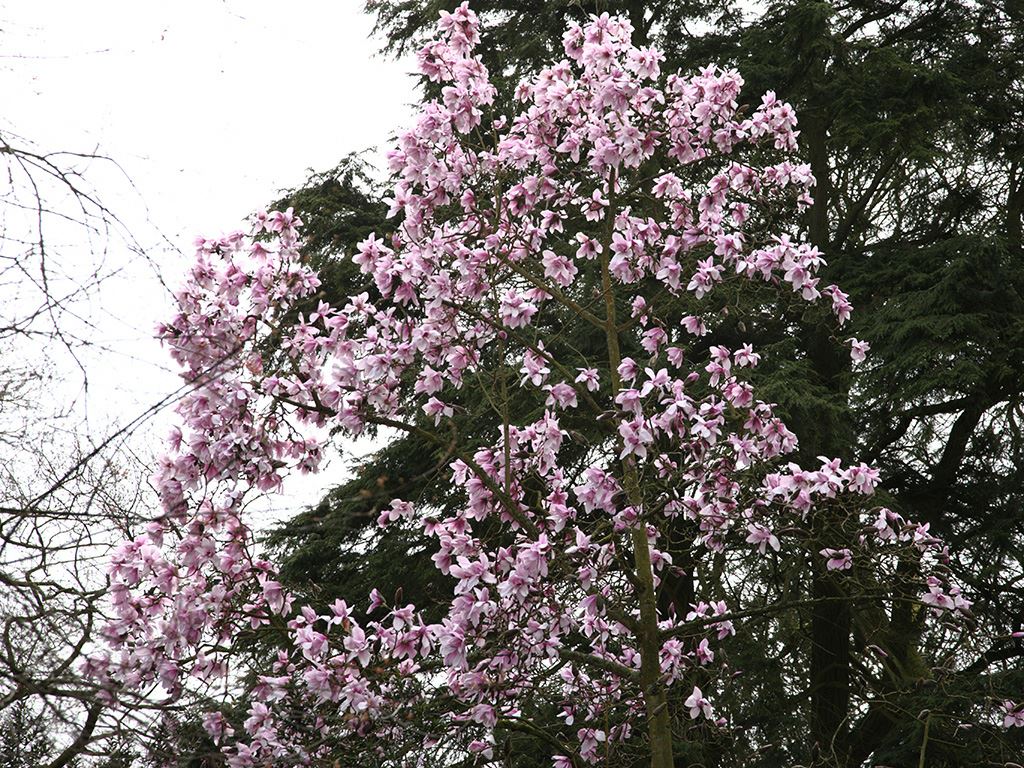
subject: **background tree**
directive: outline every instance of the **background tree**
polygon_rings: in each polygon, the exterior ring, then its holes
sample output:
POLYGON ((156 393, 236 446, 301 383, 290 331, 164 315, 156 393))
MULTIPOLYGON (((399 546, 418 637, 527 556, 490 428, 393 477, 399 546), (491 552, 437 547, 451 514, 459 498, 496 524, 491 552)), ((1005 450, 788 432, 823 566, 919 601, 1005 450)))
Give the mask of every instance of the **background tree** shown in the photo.
POLYGON ((113 162, 94 153, 50 152, 4 130, 0 134, 0 165, 6 183, 0 196, 0 753, 0 766, 54 768, 85 765, 88 757, 102 754, 123 723, 109 717, 101 688, 81 673, 87 653, 97 641, 105 585, 104 562, 110 546, 132 526, 143 503, 139 457, 124 449, 123 439, 141 420, 97 439, 77 405, 88 384, 88 367, 81 353, 88 347, 103 347, 107 341, 95 337, 91 314, 98 289, 117 271, 104 261, 104 249, 120 243, 137 253, 137 245, 87 180, 90 165, 113 162))
MULTIPOLYGON (((993 678, 1019 685, 1021 642, 1008 636, 1020 627, 1021 479, 1018 471, 1021 363, 1021 8, 1015 3, 911 2, 777 2, 744 10, 732 3, 496 3, 479 5, 485 20, 482 53, 491 69, 513 80, 559 54, 562 23, 604 10, 624 12, 633 20, 639 40, 654 39, 667 53, 668 65, 693 68, 710 60, 736 63, 747 77, 750 95, 772 87, 800 109, 803 148, 819 182, 807 226, 829 262, 824 274, 848 288, 858 309, 853 332, 873 343, 873 363, 852 375, 845 360, 831 351, 818 320, 792 314, 785 323, 755 328, 757 342, 770 353, 758 383, 801 436, 803 458, 825 453, 880 463, 886 495, 895 509, 927 521, 960 551, 951 566, 979 602, 978 616, 1003 640, 948 668, 935 667, 946 651, 922 643, 913 614, 881 617, 871 610, 798 615, 788 631, 757 639, 781 669, 810 656, 811 677, 782 683, 749 709, 750 723, 770 723, 797 759, 807 759, 806 724, 810 722, 818 761, 857 765, 869 759, 916 761, 927 723, 934 763, 980 760, 1003 749, 958 728, 961 696, 973 696, 993 678), (877 643, 897 660, 887 674, 887 693, 865 708, 859 697, 873 675, 855 666, 854 650, 877 643), (835 754, 820 754, 823 744, 833 745, 835 754)), ((409 485, 443 506, 448 488, 431 478, 428 447, 402 437, 393 441, 317 508, 297 518, 274 539, 288 554, 289 576, 323 586, 325 595, 351 594, 376 578, 422 597, 432 583, 391 567, 397 556, 413 562, 422 548, 414 539, 375 540, 369 526, 382 502, 409 485), (374 550, 388 553, 376 562, 366 556, 374 550)), ((394 51, 416 45, 445 3, 383 0, 369 4, 394 51)), ((826 594, 831 587, 827 573, 787 575, 797 589, 826 594)), ((367 189, 358 213, 371 222, 381 200, 367 189)), ((294 197, 305 220, 330 228, 330 220, 294 197)), ((485 406, 467 421, 489 430, 485 406)), ((365 287, 356 280, 339 289, 344 296, 365 287)), ((684 579, 678 601, 688 602, 684 579)), ((766 765, 781 757, 768 751, 766 765)))
POLYGON ((4 711, 0 719, 0 764, 6 768, 32 768, 50 763, 55 753, 55 746, 49 731, 50 724, 37 713, 32 711, 26 702, 22 701, 4 711))

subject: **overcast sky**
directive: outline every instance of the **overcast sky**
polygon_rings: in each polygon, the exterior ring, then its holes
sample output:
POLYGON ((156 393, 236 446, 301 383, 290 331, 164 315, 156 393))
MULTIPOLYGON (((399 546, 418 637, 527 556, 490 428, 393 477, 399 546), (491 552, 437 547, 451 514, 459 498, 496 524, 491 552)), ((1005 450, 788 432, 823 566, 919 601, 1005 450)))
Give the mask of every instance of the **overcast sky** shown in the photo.
MULTIPOLYGON (((280 190, 300 185, 309 170, 327 170, 349 152, 375 147, 382 153, 396 131, 409 122, 415 94, 410 61, 396 62, 378 55, 379 41, 370 37, 372 23, 358 0, 292 0, 288 4, 266 0, 177 0, 171 3, 146 0, 6 0, 0 8, 0 26, 5 44, 0 52, 0 90, 4 95, 3 130, 25 137, 44 150, 96 151, 114 159, 127 174, 130 184, 110 167, 94 165, 89 177, 104 203, 123 220, 152 263, 134 257, 123 243, 113 242, 104 260, 108 268, 124 268, 93 301, 92 315, 108 348, 88 354, 90 428, 99 431, 126 419, 175 388, 177 383, 165 354, 152 338, 153 325, 172 311, 156 272, 172 287, 185 269, 193 238, 238 228, 246 215, 270 202, 280 190)), ((85 263, 95 256, 69 229, 60 253, 67 263, 85 263)))

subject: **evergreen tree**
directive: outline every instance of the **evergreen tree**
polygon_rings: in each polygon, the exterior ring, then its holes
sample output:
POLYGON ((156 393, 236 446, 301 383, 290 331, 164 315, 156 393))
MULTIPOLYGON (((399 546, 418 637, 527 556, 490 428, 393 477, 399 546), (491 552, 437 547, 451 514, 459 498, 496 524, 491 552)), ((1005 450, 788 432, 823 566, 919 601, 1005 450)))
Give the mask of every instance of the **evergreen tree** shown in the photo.
MULTIPOLYGON (((751 628, 734 664, 761 671, 761 698, 746 705, 749 728, 776 735, 772 743, 751 741, 700 756, 706 763, 772 765, 811 760, 823 765, 903 764, 962 765, 1013 757, 1022 744, 984 729, 959 729, 971 702, 995 687, 1023 683, 1021 640, 1010 637, 1024 614, 1021 404, 1024 369, 1024 256, 1021 233, 1024 208, 1024 19, 1021 2, 780 0, 748 10, 729 2, 526 2, 499 0, 473 4, 485 20, 481 51, 490 70, 512 80, 560 56, 564 22, 604 10, 628 14, 639 36, 657 43, 668 55, 667 67, 693 69, 712 61, 739 67, 752 97, 774 86, 801 114, 801 146, 819 182, 806 228, 829 262, 824 277, 848 289, 857 310, 852 334, 872 342, 874 362, 854 374, 818 316, 800 307, 764 307, 756 294, 741 296, 753 334, 766 354, 757 389, 775 403, 801 439, 802 460, 823 454, 879 464, 887 503, 908 518, 925 520, 960 553, 950 567, 975 600, 979 619, 1005 639, 969 658, 922 637, 919 610, 882 612, 874 605, 834 603, 751 628), (864 665, 872 646, 882 649, 883 662, 864 665)), ((415 497, 442 510, 452 499, 443 452, 411 435, 395 438, 355 469, 353 478, 275 534, 293 582, 310 584, 325 601, 340 596, 361 601, 371 585, 386 584, 422 606, 446 591, 412 530, 376 530, 376 515, 393 497, 415 497)), ((314 234, 307 248, 320 269, 331 268, 324 288, 332 297, 373 291, 337 253, 347 252, 383 219, 388 205, 353 159, 288 195, 314 234)), ((394 52, 414 47, 448 3, 437 0, 373 0, 367 4, 394 52)), ((770 575, 780 595, 837 597, 841 588, 825 571, 806 570, 770 575)), ((493 435, 501 420, 487 401, 466 402, 458 431, 470 440, 493 435)), ((686 608, 693 585, 683 576, 666 585, 661 598, 686 608)), ((511 418, 525 417, 539 405, 508 381, 511 418)), ((569 346, 586 349, 586 329, 567 322, 560 337, 569 346)), ((728 321, 717 332, 728 342, 728 321)))
POLYGON ((5 710, 0 718, 0 768, 37 768, 48 765, 58 752, 51 736, 51 725, 45 717, 40 717, 24 700, 15 703, 5 710))

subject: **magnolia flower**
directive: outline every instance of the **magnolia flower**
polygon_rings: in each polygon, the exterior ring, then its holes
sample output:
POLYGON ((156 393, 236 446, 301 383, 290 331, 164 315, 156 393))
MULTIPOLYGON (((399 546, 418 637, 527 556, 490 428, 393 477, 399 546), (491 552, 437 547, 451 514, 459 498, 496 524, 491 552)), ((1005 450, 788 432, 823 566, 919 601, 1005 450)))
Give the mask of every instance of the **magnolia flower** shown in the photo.
POLYGON ((434 422, 435 426, 439 425, 442 417, 452 417, 454 413, 452 406, 446 404, 435 397, 431 397, 421 409, 429 416, 434 417, 434 422))
POLYGON ((703 638, 698 645, 695 654, 698 660, 701 665, 707 665, 714 661, 715 656, 714 652, 710 649, 708 638, 703 638))
POLYGON ((617 372, 622 380, 628 382, 632 382, 637 376, 639 372, 639 368, 636 362, 632 358, 623 358, 618 367, 617 372))
POLYGON ((764 525, 757 523, 750 523, 747 529, 749 534, 745 541, 757 545, 758 550, 761 554, 765 554, 768 546, 777 552, 780 550, 780 543, 777 537, 764 525))
POLYGON ((692 694, 684 701, 684 706, 689 708, 689 715, 693 720, 702 715, 708 719, 712 719, 714 715, 711 703, 704 697, 700 688, 695 686, 692 694))
POLYGON ((848 549, 837 549, 825 548, 820 551, 821 556, 828 558, 826 564, 827 570, 847 570, 853 567, 852 552, 848 549))
POLYGON ((577 233, 575 238, 579 245, 576 252, 577 258, 588 260, 593 260, 598 255, 603 252, 603 247, 599 241, 590 237, 583 233, 577 233))
POLYGON ((208 712, 203 715, 202 722, 204 729, 217 744, 225 738, 234 735, 234 730, 227 722, 222 713, 218 712, 208 712))
POLYGON ((1018 727, 1024 727, 1024 704, 1018 704, 1010 700, 1002 701, 1002 706, 1004 710, 1003 728, 1018 727))
POLYGON ((575 388, 563 381, 553 385, 546 385, 542 388, 549 394, 544 404, 548 406, 556 406, 562 408, 577 408, 577 394, 575 388))
POLYGON ((869 350, 870 350, 869 342, 861 341, 855 338, 851 338, 847 340, 851 347, 851 359, 856 363, 864 361, 869 350))
POLYGON ((706 335, 707 329, 702 319, 692 315, 688 315, 682 318, 681 324, 691 335, 700 336, 706 335))
POLYGON ((735 353, 734 359, 738 367, 743 367, 747 366, 754 367, 760 362, 760 354, 753 352, 753 347, 749 344, 743 344, 740 350, 735 353))
POLYGON ((596 392, 600 387, 598 372, 596 368, 578 368, 579 374, 574 381, 577 383, 585 383, 589 392, 596 392))
POLYGON ((537 307, 513 290, 509 290, 501 298, 499 313, 502 323, 512 329, 526 327, 537 312, 537 307))
POLYGON ((872 495, 880 479, 880 474, 878 470, 867 465, 862 462, 859 466, 849 468, 844 475, 850 490, 865 495, 872 495))

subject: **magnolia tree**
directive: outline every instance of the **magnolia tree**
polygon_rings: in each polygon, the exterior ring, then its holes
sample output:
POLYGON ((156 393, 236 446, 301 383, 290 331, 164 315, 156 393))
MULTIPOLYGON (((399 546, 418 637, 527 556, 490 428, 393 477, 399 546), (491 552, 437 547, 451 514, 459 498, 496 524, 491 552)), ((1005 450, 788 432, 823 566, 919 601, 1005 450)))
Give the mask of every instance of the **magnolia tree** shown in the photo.
MULTIPOLYGON (((438 39, 419 52, 420 69, 440 90, 388 158, 394 175, 394 233, 362 241, 353 259, 375 287, 337 307, 318 300, 318 277, 298 256, 300 222, 288 211, 259 215, 250 232, 201 241, 175 317, 159 331, 195 388, 179 407, 183 423, 156 475, 165 511, 140 537, 121 546, 109 570, 115 619, 103 631, 110 646, 89 664, 115 698, 145 695, 177 702, 187 691, 224 696, 203 720, 231 766, 321 764, 343 755, 356 765, 484 764, 502 759, 494 732, 521 731, 547 745, 558 768, 586 765, 628 754, 659 768, 673 764, 673 742, 729 727, 729 713, 716 707, 715 692, 734 683, 726 646, 746 618, 785 608, 761 603, 728 604, 720 598, 766 559, 806 559, 839 581, 867 572, 882 599, 912 601, 941 624, 968 610, 968 603, 943 576, 944 547, 926 529, 870 502, 878 472, 826 458, 807 469, 785 461, 798 441, 747 381, 760 356, 750 347, 709 344, 723 308, 710 299, 748 285, 831 310, 837 334, 852 310, 842 290, 818 283, 822 254, 798 236, 797 215, 811 202, 812 175, 796 158, 796 115, 770 92, 746 115, 738 107, 740 75, 711 67, 693 76, 660 73, 658 50, 633 47, 629 22, 606 15, 564 33, 566 58, 515 91, 521 109, 512 116, 493 115, 496 92, 476 55, 477 19, 465 4, 440 19, 438 39), (436 445, 464 502, 448 517, 412 499, 396 499, 380 513, 379 525, 418 525, 437 542, 433 559, 452 596, 439 622, 374 591, 365 605, 304 606, 277 581, 274 564, 258 557, 244 511, 247 497, 276 489, 289 471, 315 472, 330 436, 354 437, 371 430, 411 430, 436 445), (254 632, 278 632, 281 649, 246 692, 247 714, 228 717, 239 678, 232 663, 236 637, 254 632), (465 391, 482 387, 504 418, 487 445, 466 445, 455 426, 465 391), (682 539, 691 543, 694 604, 661 606, 657 596, 667 574, 680 572, 667 552, 682 539), (536 391, 536 412, 516 424, 507 412, 508 386, 536 391), (565 322, 588 331, 599 342, 579 351, 558 344, 565 322), (834 524, 821 533, 814 520, 825 511, 834 524), (584 432, 563 427, 571 420, 591 424, 584 432)), ((863 359, 868 345, 849 339, 853 359, 863 359)))

